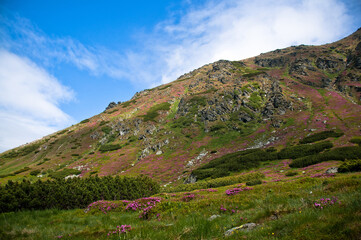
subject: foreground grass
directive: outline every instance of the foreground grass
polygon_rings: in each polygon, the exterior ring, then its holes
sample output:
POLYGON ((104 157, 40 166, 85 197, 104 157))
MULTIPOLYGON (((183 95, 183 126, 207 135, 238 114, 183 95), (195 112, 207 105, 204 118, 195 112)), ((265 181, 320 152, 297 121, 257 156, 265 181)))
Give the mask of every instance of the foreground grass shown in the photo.
POLYGON ((234 187, 245 187, 244 183, 217 188, 211 191, 203 190, 197 190, 187 193, 163 193, 157 195, 163 199, 154 209, 149 220, 138 219, 139 212, 128 212, 123 209, 117 209, 110 211, 106 214, 96 210, 85 213, 84 209, 64 210, 25 211, 21 212, 0 214, 0 239, 54 239, 58 238, 67 239, 223 239, 225 231, 233 227, 252 222, 259 225, 251 231, 239 231, 226 239, 357 239, 361 234, 361 176, 357 174, 338 174, 334 177, 324 178, 298 177, 275 182, 269 182, 255 186, 250 190, 231 196, 226 195, 225 191, 234 187), (322 209, 314 207, 314 203, 320 199, 335 196, 339 199, 335 205, 326 206, 322 209), (126 234, 107 236, 108 232, 115 230, 118 225, 131 225, 132 230, 126 234), (189 201, 184 201, 184 196, 195 194, 189 201), (208 220, 211 215, 221 215, 212 221, 208 220), (220 206, 227 210, 221 211, 220 206))

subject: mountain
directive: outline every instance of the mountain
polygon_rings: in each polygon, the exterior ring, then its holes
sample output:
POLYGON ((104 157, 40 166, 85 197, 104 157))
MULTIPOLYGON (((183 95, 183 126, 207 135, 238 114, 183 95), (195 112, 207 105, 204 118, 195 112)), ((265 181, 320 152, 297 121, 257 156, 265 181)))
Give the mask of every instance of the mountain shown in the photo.
POLYGON ((255 57, 239 61, 222 60, 206 65, 181 76, 173 82, 161 86, 136 93, 128 102, 110 103, 105 111, 68 128, 33 142, 0 154, 0 182, 21 179, 25 177, 32 179, 60 176, 69 177, 87 177, 93 175, 125 175, 130 176, 145 174, 164 184, 185 182, 200 166, 241 150, 261 148, 275 151, 302 144, 308 136, 317 136, 331 134, 329 140, 334 148, 355 145, 349 140, 360 135, 361 127, 361 29, 340 41, 320 46, 294 46, 265 53, 255 57))

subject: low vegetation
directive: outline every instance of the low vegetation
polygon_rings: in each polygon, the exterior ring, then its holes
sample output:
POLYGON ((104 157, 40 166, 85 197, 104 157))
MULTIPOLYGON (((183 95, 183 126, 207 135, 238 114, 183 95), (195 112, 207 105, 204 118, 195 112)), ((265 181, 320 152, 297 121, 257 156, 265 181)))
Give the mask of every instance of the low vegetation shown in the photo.
POLYGON ((155 120, 159 115, 158 111, 169 111, 171 105, 167 102, 165 102, 156 105, 150 108, 146 114, 141 116, 142 117, 144 121, 155 121, 155 120))
POLYGON ((47 209, 53 208, 60 209, 84 208, 90 203, 101 199, 108 200, 119 200, 126 199, 131 200, 152 195, 159 192, 159 185, 151 179, 145 176, 133 177, 107 177, 91 177, 82 179, 78 178, 64 180, 61 176, 52 181, 43 181, 39 180, 34 183, 26 180, 19 182, 8 181, 6 185, 0 187, 0 212, 6 212, 22 210, 47 209))
POLYGON ((322 162, 326 161, 335 160, 343 161, 345 160, 360 159, 361 157, 361 147, 352 146, 350 147, 341 147, 332 149, 323 153, 321 153, 309 156, 298 158, 292 161, 292 162, 289 167, 298 168, 304 167, 308 166, 322 162))
POLYGON ((99 149, 99 151, 104 152, 112 151, 117 150, 123 147, 119 144, 103 144, 105 145, 101 145, 99 149))
POLYGON ((311 143, 322 140, 326 139, 331 137, 334 138, 340 137, 344 135, 345 134, 341 132, 329 131, 325 131, 317 133, 316 133, 306 137, 301 140, 300 141, 301 144, 311 143))

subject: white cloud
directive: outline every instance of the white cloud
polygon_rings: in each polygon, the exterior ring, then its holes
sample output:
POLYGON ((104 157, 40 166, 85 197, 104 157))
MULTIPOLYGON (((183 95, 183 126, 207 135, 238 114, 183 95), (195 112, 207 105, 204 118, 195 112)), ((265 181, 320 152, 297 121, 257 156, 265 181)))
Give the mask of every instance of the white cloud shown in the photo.
POLYGON ((66 101, 73 99, 73 95, 72 91, 60 84, 56 78, 52 76, 29 60, 18 56, 5 50, 0 50, 0 88, 2 92, 0 96, 0 151, 31 141, 53 132, 65 126, 71 122, 71 118, 59 108, 59 102, 66 101))
POLYGON ((162 23, 157 27, 157 31, 149 46, 154 46, 154 42, 159 45, 151 48, 155 51, 155 56, 164 61, 160 70, 162 84, 171 81, 180 75, 204 64, 221 59, 239 60, 257 55, 262 52, 300 44, 321 44, 337 40, 350 31, 349 24, 350 18, 346 13, 346 9, 342 2, 335 0, 272 1, 262 0, 246 1, 227 1, 219 3, 211 2, 201 8, 189 11, 177 23, 167 22, 162 23))
POLYGON ((40 59, 45 64, 53 64, 57 61, 67 62, 74 65, 95 75, 106 75, 118 79, 123 79, 145 87, 154 86, 174 80, 181 75, 203 65, 220 59, 239 60, 264 52, 293 45, 304 44, 321 44, 337 40, 351 32, 350 17, 347 13, 346 6, 340 0, 228 0, 219 2, 212 0, 197 8, 192 5, 192 1, 188 1, 190 5, 182 14, 159 23, 150 34, 140 34, 137 49, 130 49, 123 52, 118 52, 102 47, 86 46, 76 40, 69 37, 61 38, 50 38, 25 19, 15 17, 16 20, 2 19, 5 25, 0 33, 0 38, 4 44, 20 51, 26 55, 40 59), (17 39, 11 38, 14 34, 9 33, 9 29, 16 33, 17 39))

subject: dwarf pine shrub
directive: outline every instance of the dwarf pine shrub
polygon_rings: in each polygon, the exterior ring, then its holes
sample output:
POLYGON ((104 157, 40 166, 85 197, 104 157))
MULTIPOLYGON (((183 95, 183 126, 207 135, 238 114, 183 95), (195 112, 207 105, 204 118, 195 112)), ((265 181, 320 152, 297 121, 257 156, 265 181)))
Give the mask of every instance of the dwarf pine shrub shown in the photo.
POLYGON ((327 131, 323 131, 323 132, 316 133, 306 137, 301 140, 300 141, 301 144, 311 143, 322 140, 332 137, 335 138, 345 135, 344 134, 343 132, 327 131))
POLYGON ((361 171, 361 159, 357 159, 353 160, 347 160, 340 165, 338 169, 339 172, 356 172, 361 171))
POLYGON ((132 200, 153 195, 159 192, 160 188, 158 184, 150 178, 144 175, 136 177, 113 177, 109 176, 105 177, 91 177, 82 179, 76 178, 64 180, 64 178, 57 178, 52 181, 43 181, 39 180, 35 183, 25 180, 21 182, 14 182, 10 180, 4 185, 0 185, 0 213, 14 211, 30 209, 51 209, 49 208, 66 209, 83 208, 87 206, 92 202, 99 200, 132 200))

